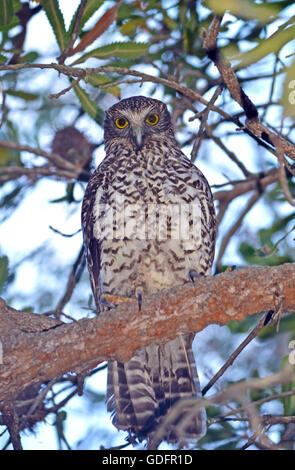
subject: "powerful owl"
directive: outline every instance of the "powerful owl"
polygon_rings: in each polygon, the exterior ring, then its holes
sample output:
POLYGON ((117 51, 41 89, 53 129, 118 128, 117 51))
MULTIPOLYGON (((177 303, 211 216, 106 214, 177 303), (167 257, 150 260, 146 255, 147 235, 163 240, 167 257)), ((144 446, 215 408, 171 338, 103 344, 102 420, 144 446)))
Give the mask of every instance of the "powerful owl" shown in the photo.
MULTIPOLYGON (((105 113, 104 134, 106 156, 91 177, 86 190, 82 208, 82 221, 86 254, 92 289, 98 312, 112 306, 108 303, 110 298, 135 297, 138 302, 138 316, 144 308, 145 296, 173 286, 195 281, 198 276, 210 275, 214 254, 216 229, 214 205, 210 188, 204 175, 184 154, 176 141, 170 115, 164 102, 142 96, 135 96, 121 101, 109 108, 105 113)), ((131 442, 147 440, 151 448, 159 445, 154 439, 157 428, 169 410, 179 399, 200 396, 200 386, 192 349, 193 333, 178 336, 164 345, 154 344, 137 351, 127 363, 108 361, 107 408, 112 412, 113 423, 118 429, 128 431, 131 442)), ((204 434, 206 419, 204 410, 192 414, 184 404, 176 423, 170 420, 161 439, 170 442, 195 440, 204 434), (177 425, 180 417, 185 417, 186 426, 182 426, 181 435, 177 425)))

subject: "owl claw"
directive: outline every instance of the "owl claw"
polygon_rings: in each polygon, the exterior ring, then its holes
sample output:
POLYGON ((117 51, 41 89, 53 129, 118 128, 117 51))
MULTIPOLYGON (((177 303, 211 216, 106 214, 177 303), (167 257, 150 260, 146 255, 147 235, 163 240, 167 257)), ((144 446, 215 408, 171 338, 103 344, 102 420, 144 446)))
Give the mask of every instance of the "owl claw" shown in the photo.
POLYGON ((141 311, 142 301, 143 294, 142 292, 142 288, 136 288, 136 291, 135 292, 138 304, 138 310, 141 311))
POLYGON ((100 298, 100 302, 104 310, 110 310, 108 309, 114 308, 119 305, 126 302, 132 302, 132 299, 128 297, 114 296, 116 295, 107 294, 103 294, 100 298))
POLYGON ((142 292, 138 293, 137 298, 138 303, 138 307, 139 311, 141 311, 142 301, 142 293, 140 293, 142 292))
POLYGON ((201 277, 201 273, 200 275, 196 270, 190 270, 189 273, 190 278, 194 285, 195 281, 195 279, 197 279, 201 277))

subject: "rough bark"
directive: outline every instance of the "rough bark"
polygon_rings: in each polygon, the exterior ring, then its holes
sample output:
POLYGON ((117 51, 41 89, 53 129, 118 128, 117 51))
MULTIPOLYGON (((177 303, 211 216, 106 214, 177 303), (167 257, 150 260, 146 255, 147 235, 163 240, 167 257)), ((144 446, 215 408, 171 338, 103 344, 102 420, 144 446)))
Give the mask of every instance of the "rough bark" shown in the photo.
POLYGON ((240 321, 249 315, 265 311, 279 309, 288 312, 295 312, 295 263, 272 267, 254 267, 226 273, 213 277, 199 279, 195 285, 189 284, 168 289, 144 299, 141 312, 138 312, 136 302, 124 303, 98 317, 65 323, 41 315, 15 310, 7 306, 3 300, 0 301, 0 337, 3 353, 2 365, 0 363, 0 407, 11 400, 28 385, 47 381, 68 371, 79 372, 93 367, 99 362, 113 358, 125 361, 130 358, 136 349, 152 343, 162 343, 180 334, 192 331, 196 332, 211 324, 224 325, 233 320, 240 321))

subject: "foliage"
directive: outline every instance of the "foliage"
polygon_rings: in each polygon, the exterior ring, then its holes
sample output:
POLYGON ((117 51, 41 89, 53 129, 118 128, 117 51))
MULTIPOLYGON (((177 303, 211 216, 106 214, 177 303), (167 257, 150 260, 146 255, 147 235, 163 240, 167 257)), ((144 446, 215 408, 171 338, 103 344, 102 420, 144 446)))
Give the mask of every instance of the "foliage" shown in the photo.
MULTIPOLYGON (((279 166, 275 147, 261 137, 245 132, 245 114, 224 87, 221 77, 203 47, 203 37, 215 15, 224 15, 217 39, 219 51, 231 64, 243 89, 255 104, 262 124, 292 144, 294 140, 294 48, 295 10, 291 0, 258 2, 254 0, 158 1, 153 0, 112 2, 101 0, 80 1, 66 22, 67 1, 53 0, 23 2, 16 0, 0 0, 0 62, 2 105, 0 156, 1 214, 4 229, 9 230, 9 223, 24 224, 21 232, 25 234, 27 221, 15 217, 32 195, 44 201, 32 206, 49 214, 47 223, 35 217, 31 232, 41 223, 46 235, 33 250, 20 246, 13 249, 3 240, 0 246, 0 286, 7 302, 21 308, 31 305, 34 311, 46 312, 59 311, 73 315, 73 311, 79 311, 78 317, 93 314, 93 304, 81 254, 80 203, 90 169, 82 158, 74 164, 67 160, 63 165, 22 147, 42 148, 50 153, 56 129, 68 125, 80 127, 92 145, 92 169, 102 155, 103 110, 117 99, 134 94, 147 94, 164 100, 169 105, 177 134, 184 150, 195 159, 208 177, 214 191, 219 219, 218 249, 223 249, 219 258, 217 252, 216 272, 234 264, 239 268, 253 264, 272 265, 295 261, 294 238, 295 213, 278 176, 271 180, 273 173, 279 166), (51 28, 48 50, 39 48, 34 18, 46 19, 51 28), (22 272, 28 272, 35 280, 26 293, 21 287, 22 272), (62 73, 67 67, 81 69, 101 67, 100 71, 77 74, 62 73), (65 69, 49 70, 39 66, 52 63, 65 69), (71 291, 66 281, 70 274, 76 279, 71 291), (257 200, 249 205, 253 193, 257 194, 257 200), (15 147, 4 146, 7 141, 15 143, 15 147), (193 99, 185 90, 196 92, 193 99)), ((234 373, 245 378, 277 370, 286 359, 288 338, 295 338, 295 321, 290 315, 281 320, 282 335, 277 335, 275 327, 267 327, 256 339, 256 348, 267 349, 274 355, 274 360, 255 361, 251 354, 244 356, 251 365, 250 371, 240 361, 223 385, 234 381, 234 373)), ((208 429, 208 434, 197 444, 198 448, 238 449, 250 439, 251 432, 244 422, 221 421, 208 429)), ((234 322, 229 326, 227 340, 235 346, 253 326, 253 319, 238 323, 234 322)), ((74 383, 66 376, 48 392, 46 405, 49 409, 68 388, 72 394, 74 383)), ((65 423, 69 415, 57 408, 55 422, 60 447, 70 445, 65 437, 65 423)), ((283 408, 287 415, 294 414, 294 395, 276 399, 270 411, 274 413, 283 408)), ((226 343, 220 344, 214 334, 205 346, 216 345, 215 359, 218 364, 231 353, 226 343)), ((285 159, 286 180, 291 196, 295 195, 292 160, 289 154, 285 159)), ((215 370, 205 352, 199 363, 206 374, 212 374, 215 370)), ((111 446, 116 436, 116 430, 97 436, 105 446, 111 446)), ((225 413, 226 406, 207 409, 209 418, 225 413)), ((276 431, 276 440, 280 441, 289 426, 281 425, 276 431)), ((254 400, 260 400, 274 391, 260 391, 254 400)), ((294 435, 282 446, 294 448, 294 435)), ((286 392, 293 384, 287 384, 278 391, 286 392)), ((99 412, 103 413, 100 408, 103 398, 99 396, 99 412)), ((230 406, 241 406, 234 399, 230 406)))

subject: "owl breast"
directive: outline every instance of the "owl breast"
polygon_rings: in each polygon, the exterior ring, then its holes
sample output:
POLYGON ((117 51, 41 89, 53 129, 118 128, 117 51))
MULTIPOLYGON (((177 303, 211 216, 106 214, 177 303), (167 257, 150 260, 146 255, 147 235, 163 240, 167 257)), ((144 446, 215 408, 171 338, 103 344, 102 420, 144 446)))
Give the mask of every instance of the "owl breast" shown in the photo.
POLYGON ((175 155, 157 149, 146 148, 135 156, 126 158, 126 153, 122 157, 122 162, 110 158, 106 166, 108 174, 104 184, 97 190, 94 208, 94 235, 100 242, 100 284, 102 293, 131 297, 135 295, 136 289, 140 287, 146 294, 189 281, 189 272, 193 269, 202 274, 208 274, 209 259, 210 231, 207 224, 210 218, 207 206, 207 186, 200 183, 200 173, 179 150, 175 155), (101 204, 106 199, 109 204, 101 204), (155 157, 155 150, 159 156, 155 157))

